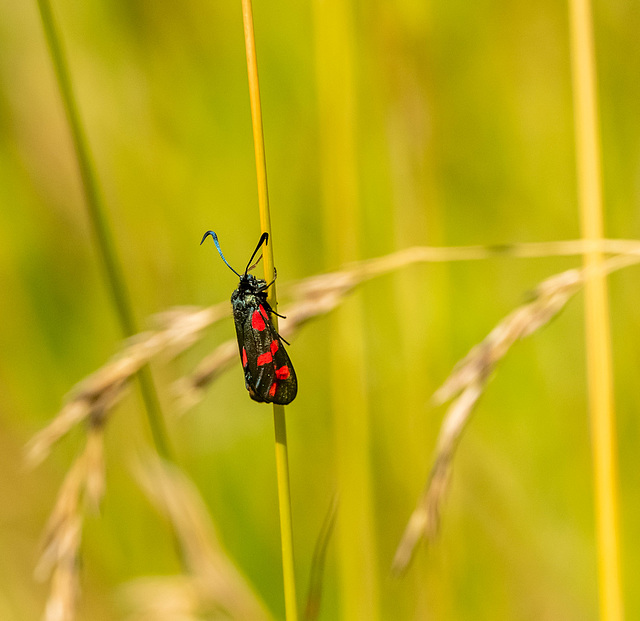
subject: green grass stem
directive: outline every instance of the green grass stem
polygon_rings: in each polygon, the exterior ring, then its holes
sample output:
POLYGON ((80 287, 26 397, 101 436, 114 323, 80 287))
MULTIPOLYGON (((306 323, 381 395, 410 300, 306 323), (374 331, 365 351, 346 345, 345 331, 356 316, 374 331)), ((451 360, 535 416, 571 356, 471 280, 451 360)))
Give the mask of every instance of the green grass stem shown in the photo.
MULTIPOLYGON (((341 615, 342 619, 374 621, 379 617, 379 589, 377 571, 377 559, 371 472, 371 443, 370 412, 367 397, 364 330, 364 319, 361 301, 357 295, 343 302, 331 316, 327 386, 330 390, 340 507, 336 525, 341 615)), ((325 239, 329 268, 359 260, 362 222, 359 200, 357 161, 357 103, 355 83, 356 41, 353 20, 354 3, 338 0, 317 0, 314 4, 316 72, 318 99, 325 239)))
MULTIPOLYGON (((243 20, 254 144, 261 230, 269 234, 269 242, 263 253, 263 260, 265 279, 270 283, 274 278, 274 260, 268 191, 266 164, 256 51, 251 0, 242 0, 243 20)), ((286 621, 296 621, 298 617, 296 593, 293 539, 293 530, 285 412, 284 406, 273 404, 276 464, 280 520, 286 621)), ((277 310, 276 282, 268 289, 268 302, 273 309, 277 310)), ((272 320, 277 331, 278 327, 277 316, 273 315, 272 320)))
MULTIPOLYGON (((49 0, 38 0, 40 14, 55 71, 58 85, 69 125, 80 172, 86 205, 105 279, 117 316, 122 334, 126 338, 138 332, 123 272, 118 260, 114 242, 108 225, 86 136, 80 118, 62 42, 54 19, 49 0)), ((159 402, 150 370, 146 366, 138 374, 139 384, 154 442, 159 453, 167 459, 170 455, 169 445, 159 402)))

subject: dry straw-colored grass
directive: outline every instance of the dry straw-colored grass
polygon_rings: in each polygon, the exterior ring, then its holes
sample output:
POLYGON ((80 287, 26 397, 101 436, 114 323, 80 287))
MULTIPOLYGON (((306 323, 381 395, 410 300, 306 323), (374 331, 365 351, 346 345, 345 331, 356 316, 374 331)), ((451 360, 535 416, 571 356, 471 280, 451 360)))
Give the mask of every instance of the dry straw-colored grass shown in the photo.
MULTIPOLYGON (((27 445, 26 460, 33 465, 45 459, 54 444, 76 426, 84 422, 88 428, 85 448, 71 467, 63 483, 45 533, 43 553, 36 572, 40 578, 52 577, 45 621, 69 621, 73 619, 78 591, 78 554, 86 503, 94 508, 99 505, 104 489, 102 450, 103 427, 125 393, 130 380, 152 357, 177 355, 202 338, 205 330, 231 313, 227 302, 207 308, 176 308, 158 316, 158 327, 126 341, 119 355, 77 385, 57 417, 27 445)), ((441 503, 458 440, 494 368, 516 341, 541 329, 594 274, 604 274, 640 262, 640 242, 621 240, 601 240, 595 245, 606 253, 619 252, 597 268, 572 269, 547 279, 538 287, 532 300, 509 315, 459 363, 434 398, 439 403, 457 396, 444 419, 428 484, 408 524, 394 562, 396 571, 406 568, 418 542, 425 536, 432 538, 436 532, 441 503)), ((235 599, 246 587, 227 561, 220 561, 219 547, 200 500, 181 475, 165 466, 156 466, 142 476, 143 486, 172 523, 185 555, 187 571, 184 577, 143 581, 129 591, 137 609, 135 619, 161 619, 160 606, 142 605, 163 595, 165 605, 175 612, 171 619, 190 619, 209 604, 233 612, 235 599)), ((593 242, 570 241, 495 248, 411 248, 380 258, 361 262, 336 272, 315 276, 282 289, 291 302, 280 332, 288 338, 307 322, 336 308, 356 286, 376 277, 416 263, 479 259, 498 255, 525 256, 573 255, 595 246, 593 242)), ((200 401, 206 388, 238 356, 235 340, 220 344, 193 372, 175 383, 176 403, 183 409, 200 401)))
POLYGON ((144 492, 159 512, 169 520, 183 559, 184 571, 183 575, 139 578, 127 585, 123 590, 125 602, 130 612, 128 619, 132 621, 196 621, 203 618, 266 621, 271 618, 265 607, 223 550, 206 507, 195 486, 178 468, 154 457, 150 457, 136 469, 137 478, 144 492))
POLYGON ((448 486, 451 464, 462 433, 498 362, 503 359, 514 344, 542 327, 556 315, 583 284, 584 274, 579 270, 573 269, 562 273, 544 281, 537 289, 534 300, 518 308, 499 323, 482 342, 473 348, 456 366, 453 372, 435 394, 433 399, 435 404, 441 404, 457 396, 449 408, 442 424, 437 443, 434 461, 426 488, 406 528, 393 562, 393 569, 398 572, 406 568, 418 543, 423 536, 433 540, 437 530, 442 499, 448 486))
POLYGON ((433 397, 434 404, 439 405, 455 398, 445 415, 439 434, 432 466, 425 489, 407 524, 394 558, 392 568, 397 573, 404 571, 410 562, 418 544, 422 539, 433 540, 438 530, 441 504, 450 479, 451 465, 462 434, 496 366, 506 355, 516 342, 534 333, 544 326, 563 309, 566 304, 590 278, 597 277, 638 262, 639 258, 635 253, 631 255, 613 257, 597 267, 569 270, 549 278, 538 286, 531 301, 518 308, 499 323, 480 344, 476 345, 455 367, 453 371, 433 397))
POLYGON ((128 382, 152 358, 159 355, 176 356, 202 337, 202 330, 229 314, 228 303, 223 303, 204 309, 173 309, 160 317, 163 326, 156 330, 142 333, 125 341, 122 350, 109 362, 93 374, 82 381, 73 388, 67 402, 54 420, 31 440, 27 446, 26 457, 29 464, 36 465, 46 458, 55 443, 77 425, 85 421, 107 416, 124 396, 128 382))
MULTIPOLYGON (((311 277, 282 288, 283 295, 292 301, 284 311, 287 318, 280 330, 285 339, 291 337, 304 324, 335 309, 355 287, 369 280, 413 264, 484 259, 496 256, 527 257, 565 256, 577 255, 595 248, 620 255, 609 260, 602 269, 608 272, 640 262, 640 242, 632 240, 601 240, 594 243, 577 240, 494 247, 473 246, 467 247, 413 247, 381 257, 357 263, 342 270, 311 277)), ((76 386, 56 418, 27 445, 27 461, 34 465, 45 459, 53 445, 77 425, 89 419, 106 416, 123 397, 128 383, 139 369, 156 357, 173 357, 184 351, 202 338, 205 330, 215 323, 229 316, 231 309, 229 303, 223 302, 207 308, 193 307, 174 308, 156 316, 157 328, 125 340, 121 351, 110 361, 76 386)), ((201 401, 207 387, 237 358, 236 340, 228 340, 203 359, 193 372, 175 382, 174 391, 178 411, 184 411, 201 401)))
POLYGON ((51 579, 51 585, 45 612, 45 621, 69 621, 74 618, 76 603, 79 592, 79 553, 85 509, 85 505, 96 511, 104 494, 103 434, 101 426, 91 425, 84 449, 72 465, 65 478, 43 536, 42 554, 35 571, 36 578, 42 580, 51 579))

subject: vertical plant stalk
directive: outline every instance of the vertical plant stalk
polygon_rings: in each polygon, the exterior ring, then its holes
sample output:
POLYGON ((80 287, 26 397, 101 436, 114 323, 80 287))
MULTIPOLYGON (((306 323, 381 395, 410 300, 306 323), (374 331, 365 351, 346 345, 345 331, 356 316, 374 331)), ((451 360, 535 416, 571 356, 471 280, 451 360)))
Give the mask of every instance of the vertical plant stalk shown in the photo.
MULTIPOLYGON (((243 20, 254 143, 261 230, 269 234, 269 242, 263 252, 263 259, 265 280, 270 283, 275 276, 269 202, 262 118, 251 0, 242 0, 243 20)), ((285 609, 287 621, 296 621, 298 617, 296 593, 290 484, 285 414, 284 405, 273 404, 276 464, 281 535, 285 609)), ((268 290, 268 301, 271 307, 277 311, 277 303, 276 286, 275 281, 268 290)), ((272 315, 273 326, 278 330, 277 315, 272 315)))
MULTIPOLYGON (((422 485, 425 447, 435 441, 433 426, 424 413, 424 405, 430 398, 431 382, 437 362, 425 353, 434 350, 447 354, 451 344, 451 285, 449 267, 443 267, 426 271, 414 269, 395 272, 392 281, 395 305, 392 310, 398 337, 397 345, 401 363, 393 355, 386 370, 397 384, 397 416, 383 422, 388 441, 390 476, 409 481, 410 486, 422 485), (416 288, 417 273, 423 285, 416 288), (414 317, 422 317, 422 321, 410 321, 414 317), (404 446, 403 451, 393 451, 398 446, 404 446)), ((404 41, 393 34, 394 25, 390 20, 380 45, 378 63, 387 71, 382 75, 386 117, 388 121, 386 137, 388 146, 392 205, 392 220, 388 223, 379 218, 385 229, 376 233, 382 237, 391 234, 397 248, 404 248, 424 243, 445 245, 442 207, 436 175, 435 154, 430 144, 429 134, 436 128, 438 115, 429 113, 434 85, 428 77, 423 90, 416 87, 416 69, 406 69, 404 41)), ((414 559, 414 570, 404 578, 414 583, 412 605, 414 618, 449 618, 454 616, 451 605, 455 598, 451 582, 444 571, 439 553, 433 548, 428 556, 423 554, 414 559)), ((430 46, 427 42, 425 47, 427 67, 432 63, 430 46)), ((425 43, 432 39, 431 26, 427 26, 424 33, 425 43)))
MULTIPOLYGON (((602 275, 587 280, 585 284, 585 318, 588 390, 590 410, 593 455, 600 618, 606 621, 617 621, 623 618, 618 532, 619 520, 614 406, 609 316, 606 277, 602 275)), ((604 238, 603 223, 600 157, 594 51, 589 0, 570 0, 571 47, 578 183, 582 236, 586 241, 604 238)), ((603 260, 601 251, 585 253, 584 261, 587 268, 597 269, 603 260)))
MULTIPOLYGON (((106 218, 105 211, 98 187, 97 179, 84 130, 81 123, 68 69, 68 65, 52 12, 49 0, 37 0, 44 29, 71 133, 84 191, 85 201, 108 288, 118 319, 123 336, 128 337, 138 332, 123 273, 117 257, 115 247, 106 218)), ((156 448, 163 457, 168 458, 170 454, 169 445, 157 395, 149 368, 145 367, 138 372, 139 384, 156 448)))
MULTIPOLYGON (((356 295, 344 301, 331 317, 331 333, 328 369, 334 432, 337 476, 340 495, 340 511, 337 518, 336 535, 341 615, 342 619, 374 621, 379 618, 379 593, 371 469, 371 446, 370 411, 367 399, 365 325, 361 301, 356 295)), ((359 207, 357 156, 357 101, 355 73, 356 51, 356 38, 353 20, 354 2, 342 0, 314 0, 315 44, 324 222, 328 264, 332 267, 360 259, 361 211, 359 207)))

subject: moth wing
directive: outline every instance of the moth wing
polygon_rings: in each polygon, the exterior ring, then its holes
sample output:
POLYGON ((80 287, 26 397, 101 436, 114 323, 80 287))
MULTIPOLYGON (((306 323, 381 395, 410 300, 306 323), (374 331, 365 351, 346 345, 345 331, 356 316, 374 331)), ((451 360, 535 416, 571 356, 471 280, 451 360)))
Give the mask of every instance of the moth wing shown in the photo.
POLYGON ((238 334, 240 345, 244 348, 240 351, 245 377, 245 383, 252 399, 261 402, 284 404, 290 403, 295 397, 297 393, 297 379, 291 362, 280 338, 270 322, 267 311, 261 306, 257 308, 252 308, 242 323, 242 334, 238 334))
POLYGON ((244 373, 246 387, 249 392, 252 399, 261 402, 265 401, 257 387, 269 383, 265 377, 265 373, 269 374, 269 370, 264 366, 258 366, 258 357, 264 349, 268 336, 262 332, 256 331, 252 326, 252 315, 255 309, 251 309, 239 327, 238 334, 238 339, 240 351, 240 355, 244 373))
POLYGON ((273 328, 271 328, 273 338, 271 346, 272 350, 272 355, 276 385, 275 393, 271 400, 272 402, 285 405, 293 401, 297 394, 297 379, 294 368, 282 341, 273 328))

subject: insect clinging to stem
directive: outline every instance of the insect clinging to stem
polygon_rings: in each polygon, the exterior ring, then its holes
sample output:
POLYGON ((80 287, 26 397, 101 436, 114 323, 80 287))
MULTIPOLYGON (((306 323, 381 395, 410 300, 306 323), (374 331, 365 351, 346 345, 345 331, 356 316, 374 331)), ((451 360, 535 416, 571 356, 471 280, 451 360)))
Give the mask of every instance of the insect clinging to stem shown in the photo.
POLYGON ((293 401, 297 393, 297 378, 292 364, 284 347, 285 341, 274 328, 271 322, 271 314, 282 317, 273 310, 267 301, 267 290, 272 284, 249 273, 257 264, 262 256, 252 265, 253 260, 263 245, 268 243, 268 233, 263 233, 243 273, 238 273, 226 260, 221 250, 217 235, 212 231, 207 231, 202 238, 201 245, 210 234, 223 261, 240 279, 238 286, 234 291, 231 297, 232 308, 240 356, 244 372, 246 387, 252 399, 259 402, 273 403, 285 405, 293 401))

